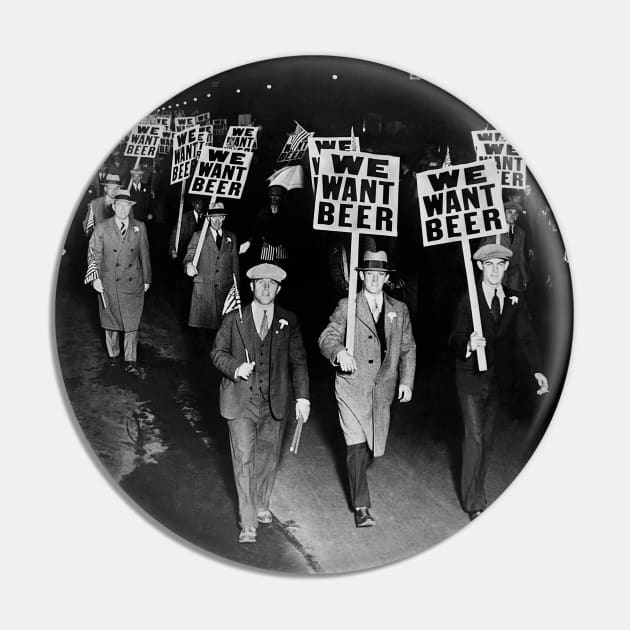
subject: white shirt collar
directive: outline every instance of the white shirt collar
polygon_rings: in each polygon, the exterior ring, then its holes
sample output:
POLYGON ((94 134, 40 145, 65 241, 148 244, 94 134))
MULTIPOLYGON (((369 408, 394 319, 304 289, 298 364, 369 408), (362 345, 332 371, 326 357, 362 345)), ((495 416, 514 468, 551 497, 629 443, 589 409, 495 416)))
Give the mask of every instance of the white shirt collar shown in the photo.
POLYGON ((481 285, 488 307, 490 307, 493 298, 495 294, 495 290, 500 303, 501 311, 503 310, 503 304, 505 297, 505 293, 502 285, 494 286, 487 284, 482 281, 481 285))
POLYGON ((274 305, 273 303, 267 306, 263 306, 254 300, 252 303, 252 312, 256 329, 259 330, 262 322, 263 317, 265 310, 267 313, 267 319, 269 327, 271 327, 271 323, 273 319, 274 313, 274 305))

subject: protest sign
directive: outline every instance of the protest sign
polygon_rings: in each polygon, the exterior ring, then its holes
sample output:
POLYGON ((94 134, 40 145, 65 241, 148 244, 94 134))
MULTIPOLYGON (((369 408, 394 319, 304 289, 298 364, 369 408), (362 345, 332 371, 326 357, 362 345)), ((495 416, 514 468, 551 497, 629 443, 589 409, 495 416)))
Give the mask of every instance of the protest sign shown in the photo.
POLYGON ((174 133, 172 162, 171 167, 171 184, 186 180, 190 177, 194 163, 201 149, 201 144, 199 136, 199 125, 195 125, 185 129, 185 130, 174 133))
POLYGON ((211 123, 211 115, 208 111, 204 113, 195 115, 195 123, 203 126, 211 123))
POLYGON ((233 149, 240 149, 250 151, 257 149, 257 137, 258 127, 248 126, 230 126, 227 132, 223 145, 224 148, 233 149))
POLYGON ((177 116, 174 120, 175 132, 181 131, 187 128, 196 124, 195 117, 193 116, 177 116))
MULTIPOLYGON (((495 235, 507 231, 507 226, 501 192, 501 177, 494 160, 480 160, 480 161, 417 173, 417 184, 423 245, 428 246, 461 241, 466 274, 474 331, 482 333, 482 327, 477 292, 472 264, 469 239, 495 235)), ((484 372, 487 368, 484 348, 478 348, 477 355, 479 370, 484 372)))
POLYGON ((156 158, 159 145, 163 134, 164 128, 160 125, 150 125, 140 123, 133 128, 129 135, 125 148, 124 155, 136 157, 136 166, 142 157, 149 158, 156 158))
POLYGON ((316 194, 313 224, 314 229, 351 233, 349 276, 348 311, 346 329, 346 348, 352 354, 354 350, 354 340, 356 305, 357 277, 355 270, 358 265, 359 234, 397 236, 398 195, 400 159, 394 156, 326 149, 322 149, 320 153, 318 182, 316 194))
POLYGON ((320 137, 310 136, 307 140, 312 187, 314 194, 317 190, 317 185, 319 169, 320 151, 324 149, 343 151, 360 151, 360 145, 359 140, 356 136, 344 137, 320 137))
POLYGON ((357 152, 353 153, 336 150, 323 149, 320 154, 319 179, 315 201, 314 229, 339 231, 391 236, 397 236, 397 214, 400 158, 399 157, 357 152))
POLYGON ((159 155, 167 155, 172 148, 173 144, 173 132, 169 130, 165 130, 163 133, 158 150, 159 155))
POLYGON ((228 127, 228 119, 215 119, 212 121, 213 127, 213 135, 226 135, 228 127))
POLYGON ((277 163, 288 162, 301 159, 307 151, 307 144, 308 138, 314 135, 314 132, 308 132, 295 120, 296 128, 292 134, 290 134, 277 159, 277 163))
POLYGON ((170 131, 171 129, 171 116, 157 116, 155 117, 156 121, 156 124, 158 124, 162 125, 165 129, 165 131, 170 131))
POLYGON ((245 183, 253 155, 250 151, 230 150, 206 145, 202 148, 190 186, 189 192, 201 195, 238 199, 242 196, 245 183))
POLYGON ((425 246, 460 241, 464 238, 478 238, 507 232, 501 194, 500 176, 493 161, 481 160, 481 161, 417 173, 418 194, 423 242, 425 246))
POLYGON ((199 138, 203 145, 213 145, 214 135, 212 122, 208 124, 203 124, 199 126, 199 138))
POLYGON ((477 160, 484 160, 493 159, 500 174, 502 186, 507 188, 526 189, 526 166, 523 158, 519 156, 514 148, 499 132, 491 130, 471 131, 477 160))
MULTIPOLYGON (((238 150, 230 150, 206 145, 202 147, 195 172, 188 192, 211 196, 210 208, 219 196, 226 198, 238 199, 242 197, 245 183, 254 152, 238 150)), ((198 261, 208 228, 208 218, 203 223, 201 233, 193 259, 193 266, 197 266, 198 261)))

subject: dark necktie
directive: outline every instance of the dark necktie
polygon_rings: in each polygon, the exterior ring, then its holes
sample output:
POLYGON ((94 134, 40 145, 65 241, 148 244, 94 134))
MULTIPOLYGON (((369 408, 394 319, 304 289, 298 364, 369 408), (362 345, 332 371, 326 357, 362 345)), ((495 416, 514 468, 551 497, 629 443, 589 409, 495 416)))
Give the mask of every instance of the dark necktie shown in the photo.
POLYGON ((127 228, 126 228, 124 223, 121 222, 120 226, 121 238, 124 240, 126 234, 127 228))
POLYGON ((509 239, 510 237, 510 243, 513 243, 514 237, 514 225, 510 226, 509 239))
POLYGON ((261 323, 259 335, 262 341, 263 340, 264 340, 267 334, 269 329, 267 315, 267 310, 264 310, 263 314, 263 318, 261 323))
MULTIPOLYGON (((216 241, 217 249, 221 249, 222 241, 222 235, 218 232, 217 231, 216 237, 216 241)), ((266 315, 266 310, 265 313, 266 315)))
POLYGON ((491 304, 490 310, 495 323, 499 321, 501 315, 500 308, 500 302, 499 298, 497 294, 497 289, 495 289, 494 295, 492 299, 491 304))

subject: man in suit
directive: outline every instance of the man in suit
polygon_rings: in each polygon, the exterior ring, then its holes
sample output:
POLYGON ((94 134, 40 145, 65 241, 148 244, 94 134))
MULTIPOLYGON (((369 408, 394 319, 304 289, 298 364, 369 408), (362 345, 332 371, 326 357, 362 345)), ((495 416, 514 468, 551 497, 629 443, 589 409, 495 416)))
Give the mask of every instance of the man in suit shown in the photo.
MULTIPOLYGON (((210 206, 206 216, 209 223, 196 267, 193 261, 201 236, 201 230, 193 234, 183 261, 186 274, 193 279, 193 287, 188 324, 192 328, 215 331, 219 328, 221 322, 223 307, 227 296, 235 281, 239 282, 239 264, 237 240, 235 234, 222 228, 226 215, 226 211, 222 202, 216 202, 210 206)), ((200 344, 205 345, 205 341, 200 344)))
POLYGON ((138 375, 136 364, 137 350, 137 335, 144 304, 144 294, 151 284, 151 268, 148 241, 144 223, 129 216, 133 203, 127 191, 122 191, 116 194, 114 202, 114 216, 96 224, 89 242, 88 255, 88 272, 92 269, 96 277, 92 281, 93 288, 100 294, 99 305, 100 322, 105 331, 106 346, 109 358, 109 365, 113 366, 117 364, 120 352, 119 341, 119 333, 123 331, 125 369, 129 374, 138 375))
POLYGON ((521 349, 527 359, 533 379, 538 385, 537 395, 548 392, 548 381, 540 369, 540 360, 535 335, 531 325, 528 310, 522 295, 502 283, 512 257, 512 251, 500 244, 485 244, 472 255, 483 275, 476 286, 483 331, 474 331, 469 297, 467 291, 460 299, 450 340, 455 355, 456 383, 464 427, 462 455, 461 488, 462 505, 472 521, 487 507, 484 484, 489 450, 491 446, 495 421, 509 386, 517 349, 521 349), (487 371, 479 371, 476 352, 480 348, 485 348, 487 371))
POLYGON ((171 234, 169 251, 172 259, 176 259, 181 256, 182 261, 186 254, 190 240, 194 232, 200 230, 202 226, 204 207, 206 201, 205 197, 197 195, 192 195, 191 200, 192 210, 183 213, 180 228, 179 242, 176 244, 177 228, 177 224, 173 229, 171 234))
POLYGON ((247 273, 254 301, 240 312, 236 310, 226 314, 217 333, 211 355, 212 362, 223 375, 220 391, 220 413, 228 422, 234 476, 238 495, 240 528, 239 543, 255 543, 258 523, 270 523, 272 519, 269 503, 275 479, 285 425, 289 418, 300 417, 306 422, 310 413, 308 369, 299 323, 296 315, 274 303, 287 272, 275 265, 264 263, 250 268, 247 273))
POLYGON ((504 284, 514 291, 523 292, 527 289, 529 278, 528 260, 529 254, 529 249, 526 244, 526 237, 525 230, 516 223, 522 210, 522 206, 518 202, 510 201, 504 204, 506 219, 509 228, 508 232, 499 235, 495 237, 487 237, 480 242, 480 246, 492 243, 497 243, 511 250, 512 256, 504 278, 504 284))
POLYGON ((411 401, 415 375, 416 347, 407 306, 385 294, 382 288, 389 278, 390 269, 385 251, 365 251, 362 266, 357 268, 364 289, 356 297, 356 321, 354 339, 354 355, 350 354, 344 344, 348 307, 348 298, 340 300, 318 342, 321 353, 338 369, 335 381, 335 390, 341 426, 347 447, 346 458, 351 502, 357 527, 371 526, 375 522, 369 511, 371 506, 367 477, 367 469, 370 459, 370 450, 375 458, 384 455, 390 420, 390 407, 396 395, 402 403, 411 401))
POLYGON ((105 178, 104 183, 104 195, 96 198, 89 202, 87 211, 82 223, 83 230, 88 238, 91 236, 95 225, 114 215, 113 205, 115 196, 121 189, 119 175, 108 173, 105 178))
POLYGON ((130 170, 131 176, 131 182, 129 190, 130 196, 134 204, 132 214, 135 219, 145 222, 149 221, 153 218, 152 211, 153 198, 148 186, 142 181, 144 172, 143 168, 134 168, 130 170))

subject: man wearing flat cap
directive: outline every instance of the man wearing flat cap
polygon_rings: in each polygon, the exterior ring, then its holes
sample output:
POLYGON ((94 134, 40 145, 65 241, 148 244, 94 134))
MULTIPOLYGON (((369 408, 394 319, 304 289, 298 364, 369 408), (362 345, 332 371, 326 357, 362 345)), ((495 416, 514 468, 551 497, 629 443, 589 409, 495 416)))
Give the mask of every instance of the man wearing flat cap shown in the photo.
POLYGON ((223 307, 227 296, 234 283, 234 277, 239 282, 239 264, 237 240, 235 234, 222 228, 227 214, 223 203, 219 201, 211 205, 206 216, 209 223, 196 267, 193 262, 196 250, 201 237, 201 230, 194 232, 191 238, 183 261, 186 274, 193 279, 193 287, 188 324, 191 328, 216 331, 221 323, 223 307))
POLYGON ((105 194, 90 201, 86 214, 83 220, 82 225, 85 234, 89 238, 91 235, 95 225, 114 215, 113 205, 115 196, 121 189, 119 175, 108 173, 105 177, 103 186, 105 194))
POLYGON ((375 458, 384 455, 390 420, 390 407, 396 397, 403 403, 412 399, 416 359, 416 347, 407 306, 384 293, 383 288, 389 277, 390 270, 386 253, 382 251, 365 251, 362 266, 357 268, 364 289, 356 297, 356 320, 354 340, 354 356, 349 353, 344 343, 348 308, 348 298, 341 299, 328 324, 318 340, 321 353, 337 368, 335 388, 339 419, 347 447, 346 457, 351 502, 357 527, 371 526, 375 522, 369 511, 371 504, 367 479, 367 468, 370 461, 370 451, 375 458))
POLYGON ((240 527, 239 543, 255 543, 258 524, 272 523, 269 504, 278 465, 283 434, 287 420, 300 416, 306 422, 310 413, 308 369, 299 323, 296 316, 274 302, 287 273, 276 265, 264 263, 250 268, 247 273, 254 300, 240 312, 235 310, 226 314, 217 333, 211 353, 211 361, 223 375, 219 397, 221 414, 228 422, 233 469, 238 498, 240 527))
POLYGON ((101 325, 105 330, 106 345, 110 366, 116 366, 120 352, 120 331, 123 335, 125 368, 128 373, 138 375, 136 364, 137 350, 137 336, 144 303, 144 294, 151 284, 151 269, 148 240, 144 223, 129 216, 133 203, 127 190, 116 193, 114 201, 114 216, 96 224, 88 246, 88 273, 92 274, 92 286, 99 294, 99 312, 101 325))
POLYGON ((476 287, 483 330, 474 330, 469 297, 467 292, 460 298, 450 339, 451 346, 455 355, 456 383, 464 427, 461 479, 461 497, 463 508, 473 520, 486 508, 485 479, 489 451, 491 447, 495 422, 509 388, 517 350, 521 350, 527 360, 532 377, 531 386, 538 385, 537 395, 548 392, 548 381, 542 372, 536 339, 525 302, 521 294, 502 283, 512 257, 511 250, 499 244, 485 244, 472 255, 482 273, 476 287), (477 348, 485 348, 487 371, 478 370, 477 348))

